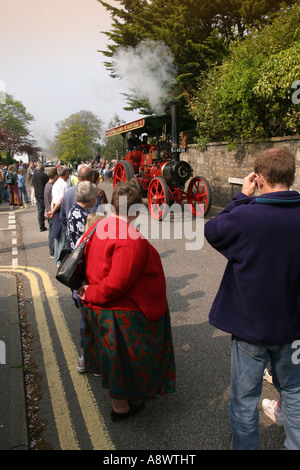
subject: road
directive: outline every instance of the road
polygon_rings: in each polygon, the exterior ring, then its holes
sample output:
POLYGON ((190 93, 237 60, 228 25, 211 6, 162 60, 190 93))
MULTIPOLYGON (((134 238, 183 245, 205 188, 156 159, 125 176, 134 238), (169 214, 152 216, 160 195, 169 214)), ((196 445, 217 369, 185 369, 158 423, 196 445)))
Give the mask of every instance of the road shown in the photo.
MULTIPOLYGON (((147 403, 142 412, 134 418, 113 424, 110 419, 111 408, 108 394, 101 386, 101 378, 88 374, 79 374, 76 370, 79 341, 80 315, 72 300, 70 291, 55 280, 56 269, 53 259, 49 256, 47 242, 48 232, 39 232, 36 206, 30 206, 9 212, 7 204, 7 211, 0 212, 1 244, 1 272, 13 272, 18 275, 24 291, 24 307, 27 313, 28 333, 32 335, 30 356, 35 366, 34 375, 38 385, 37 408, 35 412, 43 427, 40 439, 40 447, 53 449, 116 450, 180 451, 220 450, 227 449, 230 437, 230 426, 227 409, 229 396, 230 358, 230 336, 211 327, 208 322, 209 311, 224 271, 225 260, 204 241, 203 248, 195 250, 187 250, 186 239, 174 236, 169 239, 150 240, 160 253, 166 276, 168 299, 171 316, 177 375, 176 393, 147 403)), ((265 417, 259 404, 260 418, 260 449, 281 449, 284 441, 284 431, 265 417)), ((272 385, 264 382, 262 398, 278 398, 272 385)), ((112 191, 111 183, 101 183, 109 198, 112 191)), ((213 217, 219 209, 213 207, 208 217, 213 217)))

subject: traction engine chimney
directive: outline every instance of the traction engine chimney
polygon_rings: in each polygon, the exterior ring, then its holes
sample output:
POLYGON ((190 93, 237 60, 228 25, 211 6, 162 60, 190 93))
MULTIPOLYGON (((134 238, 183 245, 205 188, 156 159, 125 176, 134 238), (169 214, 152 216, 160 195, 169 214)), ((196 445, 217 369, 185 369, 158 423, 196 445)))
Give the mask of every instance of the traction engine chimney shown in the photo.
POLYGON ((172 160, 179 161, 180 159, 180 153, 178 152, 179 146, 179 132, 178 128, 179 124, 179 104, 175 102, 174 102, 170 104, 171 126, 171 156, 172 160))

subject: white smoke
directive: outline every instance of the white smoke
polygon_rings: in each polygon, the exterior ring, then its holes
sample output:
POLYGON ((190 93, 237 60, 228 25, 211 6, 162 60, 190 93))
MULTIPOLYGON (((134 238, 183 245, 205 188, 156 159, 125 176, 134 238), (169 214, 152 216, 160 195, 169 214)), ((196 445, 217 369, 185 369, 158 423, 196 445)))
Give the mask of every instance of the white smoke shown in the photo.
POLYGON ((174 59, 170 50, 163 41, 144 40, 134 48, 124 47, 119 47, 112 60, 112 67, 116 76, 120 78, 125 86, 139 99, 148 101, 152 111, 157 114, 163 113, 166 105, 166 100, 172 86, 174 87, 177 71, 174 59))

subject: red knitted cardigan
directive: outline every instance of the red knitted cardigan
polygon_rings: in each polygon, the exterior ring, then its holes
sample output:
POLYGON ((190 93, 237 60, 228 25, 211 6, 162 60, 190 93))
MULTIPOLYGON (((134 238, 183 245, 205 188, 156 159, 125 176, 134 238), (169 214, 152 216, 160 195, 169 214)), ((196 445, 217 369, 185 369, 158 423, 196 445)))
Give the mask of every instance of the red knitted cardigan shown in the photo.
MULTIPOLYGON (((86 252, 86 278, 88 286, 85 293, 85 304, 90 307, 97 308, 130 310, 143 312, 149 320, 154 321, 160 318, 166 311, 167 304, 166 295, 166 281, 160 257, 155 248, 133 227, 123 220, 115 217, 107 217, 101 221, 96 231, 87 245, 86 252)), ((94 225, 88 230, 87 235, 93 229, 94 225)))

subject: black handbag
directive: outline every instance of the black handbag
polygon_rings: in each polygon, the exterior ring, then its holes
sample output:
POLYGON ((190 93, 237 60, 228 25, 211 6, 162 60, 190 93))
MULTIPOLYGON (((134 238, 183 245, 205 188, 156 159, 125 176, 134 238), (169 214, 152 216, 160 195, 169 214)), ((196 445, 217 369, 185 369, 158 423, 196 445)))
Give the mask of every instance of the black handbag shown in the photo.
POLYGON ((81 244, 77 247, 70 253, 65 256, 58 267, 56 275, 56 279, 61 283, 73 290, 77 290, 81 285, 85 277, 85 256, 84 256, 86 245, 95 231, 100 221, 99 221, 94 228, 87 237, 85 237, 81 244))

